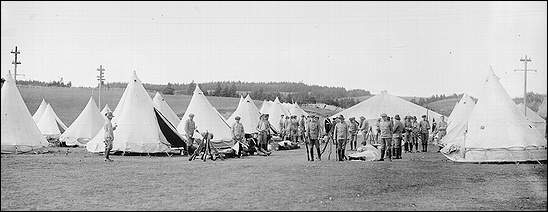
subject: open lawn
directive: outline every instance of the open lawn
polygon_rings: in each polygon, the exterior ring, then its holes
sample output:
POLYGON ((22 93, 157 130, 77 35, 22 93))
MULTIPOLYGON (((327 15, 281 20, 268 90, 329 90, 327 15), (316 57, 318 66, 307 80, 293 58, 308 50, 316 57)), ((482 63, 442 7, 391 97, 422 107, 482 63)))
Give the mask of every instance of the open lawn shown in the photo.
POLYGON ((102 155, 88 153, 80 148, 70 148, 70 153, 65 156, 66 148, 51 148, 52 153, 37 155, 1 155, 1 210, 8 210, 305 210, 543 210, 547 210, 547 164, 459 164, 448 161, 431 146, 428 153, 404 153, 404 159, 391 162, 372 162, 352 161, 338 162, 330 160, 307 162, 304 148, 294 150, 273 152, 272 156, 251 156, 240 159, 232 159, 203 162, 199 160, 191 161, 181 156, 113 156, 114 162, 104 162, 102 155))

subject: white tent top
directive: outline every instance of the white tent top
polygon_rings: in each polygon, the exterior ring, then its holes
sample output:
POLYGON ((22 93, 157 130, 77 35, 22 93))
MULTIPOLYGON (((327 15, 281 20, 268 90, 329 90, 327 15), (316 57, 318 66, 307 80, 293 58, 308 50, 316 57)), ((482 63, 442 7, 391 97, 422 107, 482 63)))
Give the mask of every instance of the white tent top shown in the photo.
MULTIPOLYGON (((197 129, 200 133, 204 133, 206 130, 213 134, 213 140, 214 144, 223 144, 219 141, 231 141, 232 139, 231 131, 230 127, 222 116, 211 104, 203 93, 197 85, 194 92, 194 93, 180 123, 177 127, 178 132, 183 135, 187 135, 184 129, 185 122, 189 119, 189 114, 194 114, 194 121, 197 129)), ((193 137, 197 138, 201 138, 200 134, 195 132, 193 137)))
MULTIPOLYGON (((164 135, 161 131, 154 111, 153 102, 135 73, 134 72, 113 114, 114 116, 112 120, 113 126, 118 126, 114 132, 113 151, 118 151, 144 153, 150 153, 165 152, 169 150, 169 143, 164 135)), ((91 141, 86 144, 86 149, 91 152, 100 152, 104 151, 104 128, 102 128, 91 141)))
POLYGON ((37 125, 43 135, 45 135, 49 137, 57 137, 61 135, 67 128, 58 117, 52 107, 51 104, 48 103, 43 113, 39 119, 37 125))
POLYGON ((41 134, 25 104, 11 75, 9 72, 5 78, 6 80, 2 87, 1 92, 0 113, 1 111, 1 153, 7 153, 26 152, 35 149, 43 147, 49 144, 41 134))
POLYGON ((47 102, 43 99, 40 105, 32 117, 35 122, 36 123, 37 123, 39 119, 45 110, 47 105, 47 102))
POLYGON ((539 107, 538 111, 538 115, 544 118, 547 118, 547 97, 545 97, 542 103, 539 107))
POLYGON ((247 133, 254 133, 258 132, 256 127, 257 127, 259 121, 260 113, 258 109, 248 94, 245 99, 241 102, 235 111, 229 118, 227 122, 231 127, 235 122, 235 117, 238 116, 240 117, 240 122, 244 127, 244 132, 247 133))
POLYGON ((269 114, 269 121, 271 125, 275 130, 279 132, 279 123, 282 113, 285 117, 286 116, 290 115, 288 111, 286 111, 282 105, 277 97, 276 98, 271 104, 267 106, 267 109, 263 112, 260 113, 263 114, 269 114))
POLYGON ((95 103, 92 96, 85 107, 76 119, 71 125, 60 137, 60 141, 64 142, 68 145, 83 145, 93 138, 97 133, 103 126, 105 122, 105 116, 100 113, 99 109, 95 103))
POLYGON ((441 115, 433 111, 405 100, 399 97, 388 94, 386 91, 382 91, 381 93, 365 100, 360 103, 355 105, 332 116, 332 118, 342 115, 347 119, 354 116, 357 120, 361 116, 363 116, 369 120, 375 120, 379 118, 382 113, 384 113, 391 117, 398 115, 402 117, 409 115, 412 116, 416 116, 420 120, 421 115, 427 115, 429 120, 435 119, 439 119, 441 115))
POLYGON ((446 130, 446 134, 443 139, 439 141, 441 144, 446 145, 449 143, 462 142, 464 138, 464 133, 467 128, 467 122, 471 113, 475 106, 475 102, 471 97, 466 94, 465 93, 460 100, 455 106, 448 119, 448 126, 446 130))
POLYGON ((304 116, 308 116, 309 114, 301 108, 299 106, 297 103, 292 103, 294 104, 290 104, 289 111, 290 114, 293 115, 297 115, 295 116, 300 117, 304 115, 304 116))
POLYGON ((261 105, 260 112, 261 114, 268 113, 266 112, 270 109, 268 108, 274 103, 271 101, 263 100, 262 107, 261 105))
POLYGON ((168 104, 164 97, 158 92, 156 92, 156 93, 153 100, 154 105, 168 120, 175 127, 179 126, 180 121, 179 117, 177 115, 168 104))

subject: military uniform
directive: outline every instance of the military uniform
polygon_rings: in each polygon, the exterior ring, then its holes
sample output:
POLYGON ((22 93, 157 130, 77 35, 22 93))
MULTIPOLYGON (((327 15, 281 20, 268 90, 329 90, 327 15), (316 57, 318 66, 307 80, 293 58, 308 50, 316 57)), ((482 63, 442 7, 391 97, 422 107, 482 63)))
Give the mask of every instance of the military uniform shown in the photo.
POLYGON ((268 140, 268 137, 270 133, 270 127, 271 129, 270 123, 269 121, 262 118, 258 123, 257 128, 258 132, 258 136, 259 148, 264 149, 264 148, 267 144, 268 140))
POLYGON ((405 152, 411 152, 412 150, 413 145, 412 134, 413 128, 412 123, 410 119, 410 117, 407 117, 404 123, 404 128, 405 134, 404 139, 405 137, 405 143, 404 148, 405 152))
POLYGON ((421 140, 422 148, 422 152, 427 152, 428 139, 430 126, 429 122, 426 120, 422 120, 421 122, 420 120, 419 127, 421 140))
POLYGON ((297 142, 298 134, 298 126, 299 124, 296 118, 292 118, 291 120, 290 118, 290 127, 289 125, 291 141, 293 142, 297 142))
POLYGON ((344 120, 339 121, 334 127, 333 138, 336 139, 337 143, 337 151, 339 159, 339 161, 343 161, 344 156, 345 154, 344 152, 348 136, 348 126, 344 121, 344 120))
POLYGON ((448 123, 443 120, 441 120, 437 126, 438 133, 437 134, 438 138, 437 142, 439 146, 439 150, 438 151, 442 149, 443 147, 439 142, 446 134, 447 124, 448 123))
POLYGON ((304 117, 301 117, 301 118, 298 123, 299 124, 298 129, 298 135, 301 141, 304 142, 305 138, 305 122, 304 117))
POLYGON ((394 120, 394 124, 392 133, 393 137, 394 145, 393 144, 394 149, 393 150, 393 154, 395 159, 401 159, 401 143, 404 130, 404 126, 399 119, 394 120))
POLYGON ((411 147, 410 151, 412 152, 412 147, 414 144, 415 148, 415 152, 418 152, 418 145, 419 147, 418 139, 419 141, 420 132, 419 123, 414 119, 411 124, 412 125, 412 129, 411 144, 412 144, 411 147))
POLYGON ((315 120, 312 120, 308 125, 307 135, 305 135, 309 138, 310 146, 310 155, 311 161, 314 161, 314 148, 313 148, 315 145, 317 152, 319 161, 320 159, 321 161, 320 145, 319 141, 321 128, 319 122, 315 120))
POLYGON ((379 127, 380 135, 379 135, 381 143, 381 160, 385 159, 384 158, 385 153, 390 160, 391 160, 392 145, 392 122, 383 120, 379 123, 379 127))
POLYGON ((284 135, 283 139, 286 140, 289 136, 290 138, 290 128, 291 122, 289 116, 286 116, 286 119, 284 121, 284 135))
POLYGON ((349 133, 350 139, 349 138, 351 150, 356 150, 357 146, 357 140, 358 124, 354 119, 350 119, 350 123, 348 126, 349 133))
POLYGON ((364 138, 364 142, 361 144, 366 145, 366 142, 368 134, 369 128, 369 124, 365 118, 361 120, 359 121, 361 121, 359 125, 359 130, 361 131, 364 138))
POLYGON ((239 122, 235 122, 232 126, 232 130, 231 130, 234 142, 234 144, 237 144, 238 148, 238 152, 237 156, 239 157, 241 156, 242 148, 241 142, 244 142, 244 134, 245 136, 243 124, 239 122))
POLYGON ((279 124, 279 133, 281 138, 283 139, 285 136, 285 121, 283 117, 284 116, 282 116, 278 124, 279 124))

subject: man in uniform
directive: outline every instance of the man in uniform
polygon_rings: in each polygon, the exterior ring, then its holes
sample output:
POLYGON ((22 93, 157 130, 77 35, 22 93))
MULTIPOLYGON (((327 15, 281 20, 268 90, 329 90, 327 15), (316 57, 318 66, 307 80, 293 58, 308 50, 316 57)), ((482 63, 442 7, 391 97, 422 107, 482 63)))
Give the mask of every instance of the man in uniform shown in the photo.
POLYGON ((334 130, 333 138, 336 139, 337 143, 337 152, 339 160, 339 161, 343 161, 345 154, 344 152, 348 136, 348 126, 344 120, 344 116, 340 114, 338 123, 335 126, 333 132, 334 130))
POLYGON ((192 154, 194 151, 195 150, 193 146, 194 141, 194 137, 193 136, 196 129, 195 123, 193 119, 194 115, 195 114, 189 114, 189 119, 186 120, 184 126, 184 130, 186 134, 188 141, 188 152, 185 154, 192 154))
POLYGON ((262 152, 269 156, 270 152, 267 152, 264 148, 265 145, 268 141, 268 135, 269 137, 271 127, 268 118, 267 114, 262 114, 259 121, 257 126, 258 134, 258 148, 257 148, 259 152, 262 152))
POLYGON ((384 155, 386 154, 390 162, 391 161, 392 161, 391 157, 392 147, 392 125, 391 121, 388 120, 388 116, 385 113, 381 114, 382 121, 380 121, 379 125, 380 135, 379 135, 381 143, 381 157, 380 161, 384 161, 384 155))
POLYGON ((412 117, 410 116, 405 116, 404 123, 404 129, 405 135, 404 134, 405 141, 404 150, 407 154, 407 152, 411 152, 413 143, 412 142, 412 117))
POLYGON ((290 124, 291 126, 290 116, 288 115, 289 116, 285 116, 284 125, 284 136, 283 140, 288 140, 292 139, 290 137, 290 124))
POLYGON ((241 143, 244 141, 244 134, 245 136, 244 129, 244 128, 241 122, 240 124, 240 117, 238 116, 235 117, 235 122, 232 126, 231 133, 232 131, 232 135, 234 142, 234 144, 237 145, 237 157, 239 158, 241 157, 242 147, 241 143))
POLYGON ((350 120, 350 124, 349 125, 348 124, 350 140, 349 138, 351 150, 356 150, 357 148, 357 138, 358 128, 359 122, 358 124, 354 117, 352 117, 348 120, 350 120))
POLYGON ((415 152, 418 152, 418 143, 420 132, 419 124, 417 121, 417 120, 416 116, 413 116, 412 119, 411 125, 412 127, 412 131, 411 144, 410 152, 413 152, 412 149, 413 144, 415 147, 415 152))
POLYGON ((116 126, 112 126, 112 122, 111 121, 114 116, 113 115, 111 111, 109 111, 105 113, 105 115, 107 118, 107 119, 104 126, 105 134, 104 133, 105 153, 105 161, 111 162, 113 160, 109 158, 110 152, 112 150, 113 146, 114 135, 113 132, 117 127, 117 124, 116 126))
POLYGON ((292 142, 297 143, 298 141, 298 126, 299 124, 296 116, 291 116, 289 130, 290 128, 290 138, 292 142))
POLYGON ((439 148, 438 153, 443 147, 439 142, 446 134, 447 124, 444 119, 444 116, 440 116, 441 120, 438 124, 437 127, 437 133, 438 139, 437 137, 437 142, 439 146, 439 148))
POLYGON ((319 119, 317 116, 313 115, 308 127, 307 133, 306 137, 310 138, 308 140, 310 144, 310 155, 311 161, 314 161, 314 145, 316 148, 318 156, 318 160, 321 160, 320 144, 319 141, 321 134, 320 135, 321 128, 319 123, 319 119))
POLYGON ((392 129, 394 145, 393 154, 395 156, 394 159, 401 159, 401 148, 402 134, 404 131, 404 125, 401 123, 399 115, 395 115, 394 119, 393 131, 392 129))
POLYGON ((298 136, 300 140, 304 143, 305 139, 305 128, 306 122, 305 117, 306 116, 302 115, 298 123, 298 136))
POLYGON ((366 145, 366 142, 369 130, 369 124, 364 116, 360 116, 360 118, 359 131, 363 133, 362 134, 364 138, 364 142, 361 144, 366 145))
POLYGON ((279 134, 282 139, 286 138, 285 137, 285 123, 284 114, 282 114, 278 124, 279 124, 279 134))
POLYGON ((420 135, 422 147, 422 152, 427 152, 428 139, 429 133, 430 125, 427 119, 427 116, 425 115, 422 116, 423 119, 419 124, 420 135))

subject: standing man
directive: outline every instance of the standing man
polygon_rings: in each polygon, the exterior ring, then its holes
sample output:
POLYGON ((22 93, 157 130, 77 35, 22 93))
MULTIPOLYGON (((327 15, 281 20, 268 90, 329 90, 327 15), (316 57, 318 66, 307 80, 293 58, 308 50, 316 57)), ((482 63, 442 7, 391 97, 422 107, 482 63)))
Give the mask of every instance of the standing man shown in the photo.
MULTIPOLYGON (((271 128, 270 124, 267 118, 268 118, 267 114, 262 114, 260 117, 260 119, 257 126, 258 134, 258 151, 261 152, 266 152, 264 148, 263 148, 267 142, 268 140, 268 136, 270 132, 270 128, 271 128)), ((267 155, 271 154, 268 151, 267 155)))
POLYGON ((344 116, 340 114, 338 123, 335 125, 333 138, 336 139, 337 143, 337 152, 339 159, 339 161, 343 161, 343 160, 345 156, 345 147, 347 142, 348 134, 348 126, 344 120, 344 116))
POLYGON ((427 152, 428 138, 429 133, 430 125, 427 119, 427 116, 425 115, 422 116, 423 119, 419 124, 420 135, 422 147, 422 152, 427 152))
POLYGON ((382 121, 380 121, 379 125, 381 145, 381 157, 380 161, 384 161, 384 155, 386 154, 390 162, 391 161, 392 161, 391 155, 392 149, 392 122, 388 120, 388 119, 387 115, 383 113, 384 114, 381 114, 382 121))
POLYGON ((280 138, 284 139, 285 137, 285 123, 284 114, 282 114, 278 124, 279 124, 279 130, 280 138))
POLYGON ((110 152, 111 151, 113 147, 113 143, 114 137, 113 132, 117 127, 117 125, 113 127, 111 121, 114 116, 113 115, 111 111, 109 111, 104 115, 108 118, 107 119, 104 126, 105 134, 104 136, 105 140, 104 139, 105 147, 105 161, 111 162, 114 161, 109 158, 110 152))
POLYGON ((412 147, 413 143, 412 138, 412 131, 413 129, 412 124, 412 120, 411 116, 405 116, 404 125, 405 136, 404 134, 405 142, 404 150, 406 153, 412 151, 412 147))
POLYGON ((350 120, 350 123, 348 127, 349 128, 349 132, 350 140, 349 138, 351 150, 356 150, 357 148, 357 137, 358 127, 359 123, 356 122, 355 117, 352 117, 348 120, 350 120))
POLYGON ((193 120, 194 114, 190 113, 192 114, 189 114, 189 119, 186 120, 184 126, 184 130, 188 140, 188 150, 187 154, 192 154, 194 151, 195 150, 193 146, 194 141, 194 137, 193 136, 196 129, 195 123, 193 120))
POLYGON ((439 146, 439 148, 438 153, 443 147, 439 142, 446 134, 447 124, 444 119, 444 116, 440 116, 441 120, 437 126, 437 133, 438 139, 437 137, 437 142, 439 146))
POLYGON ((401 147, 402 135, 404 131, 404 126, 400 120, 400 119, 399 115, 395 115, 394 119, 395 119, 393 127, 393 132, 392 130, 393 135, 394 147, 394 159, 402 159, 401 156, 401 147))
POLYGON ((364 143, 363 141, 362 145, 366 145, 366 142, 369 130, 369 124, 364 116, 360 116, 360 118, 359 131, 362 132, 363 138, 364 136, 364 143))
POLYGON ((290 123, 290 133, 291 141, 295 143, 299 142, 298 141, 298 130, 299 124, 296 116, 291 116, 290 123))
POLYGON ((303 116, 302 114, 301 118, 298 123, 299 124, 298 131, 298 136, 300 140, 304 143, 305 139, 305 128, 306 122, 304 114, 303 116))
MULTIPOLYGON (((412 145, 413 145, 415 146, 415 152, 418 152, 418 143, 420 132, 419 124, 417 121, 417 120, 416 116, 413 116, 412 119, 412 124, 411 122, 412 128, 412 138, 411 136, 412 141, 412 145)), ((412 150, 412 146, 411 147, 410 151, 413 152, 412 150)))
POLYGON ((311 161, 314 161, 314 145, 316 148, 318 156, 318 160, 321 160, 320 144, 319 141, 321 134, 320 135, 321 128, 319 123, 319 119, 316 115, 312 115, 312 119, 309 124, 306 137, 310 138, 308 139, 310 143, 310 155, 311 161))
POLYGON ((290 124, 291 126, 290 116, 288 115, 289 116, 285 116, 284 127, 284 136, 283 140, 290 140, 291 138, 288 139, 289 136, 290 138, 290 124))
POLYGON ((231 131, 235 146, 236 144, 237 146, 237 157, 240 158, 242 153, 242 147, 241 142, 243 142, 245 133, 244 132, 244 128, 242 124, 241 122, 240 124, 240 117, 238 116, 235 117, 235 122, 232 126, 232 130, 231 131))

